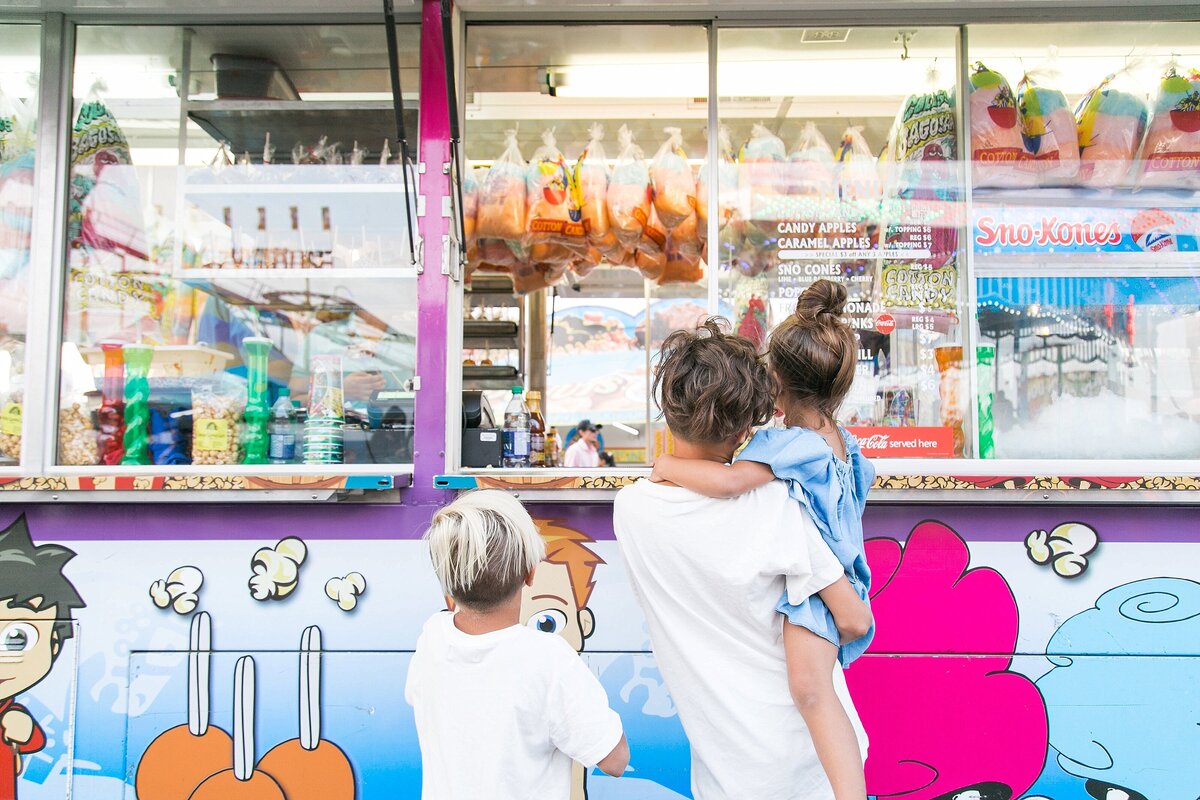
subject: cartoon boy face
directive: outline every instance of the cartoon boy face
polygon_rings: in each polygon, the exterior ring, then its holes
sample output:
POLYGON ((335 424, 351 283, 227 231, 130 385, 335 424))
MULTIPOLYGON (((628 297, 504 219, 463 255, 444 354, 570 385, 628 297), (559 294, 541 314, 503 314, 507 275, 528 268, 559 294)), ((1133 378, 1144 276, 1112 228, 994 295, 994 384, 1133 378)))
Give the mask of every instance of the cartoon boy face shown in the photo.
POLYGON ((569 570, 567 565, 543 562, 537 567, 533 583, 524 588, 522 596, 521 622, 538 631, 561 635, 579 652, 583 650, 584 640, 591 636, 594 628, 594 616, 589 608, 578 608, 572 588, 569 570))
POLYGON ((596 566, 604 562, 587 546, 592 540, 583 533, 546 521, 538 521, 540 531, 546 544, 546 559, 538 565, 532 585, 523 588, 520 621, 538 631, 562 636, 580 653, 584 648, 584 641, 592 635, 595 623, 594 615, 587 606, 593 586, 593 577, 596 566))
POLYGON ((41 608, 42 597, 35 597, 26 605, 13 605, 12 600, 0 602, 0 699, 10 698, 34 686, 48 674, 60 648, 59 636, 54 630, 58 607, 41 608))

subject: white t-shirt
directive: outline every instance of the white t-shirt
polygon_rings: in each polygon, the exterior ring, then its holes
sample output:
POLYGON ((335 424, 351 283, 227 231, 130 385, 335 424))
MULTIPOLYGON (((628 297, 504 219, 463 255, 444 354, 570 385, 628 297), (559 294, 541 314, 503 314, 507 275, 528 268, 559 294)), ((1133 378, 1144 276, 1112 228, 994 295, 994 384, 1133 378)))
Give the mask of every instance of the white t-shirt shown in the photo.
POLYGON ((425 623, 409 668, 404 697, 413 706, 422 758, 423 800, 569 800, 572 759, 592 767, 614 750, 623 734, 619 716, 609 708, 603 686, 564 639, 518 625, 482 635, 465 634, 454 625, 452 612, 440 612, 425 623))
MULTIPOLYGON (((679 487, 642 480, 621 490, 615 499, 614 528, 633 589, 646 617, 653 650, 692 747, 692 792, 696 800, 821 800, 834 797, 804 721, 790 695, 782 636, 783 617, 774 610, 787 585, 793 596, 810 596, 843 576, 843 570, 805 512, 779 480, 733 499, 710 499, 679 487)), ((854 725, 865 760, 866 737, 847 691, 843 671, 835 665, 834 684, 854 725)))

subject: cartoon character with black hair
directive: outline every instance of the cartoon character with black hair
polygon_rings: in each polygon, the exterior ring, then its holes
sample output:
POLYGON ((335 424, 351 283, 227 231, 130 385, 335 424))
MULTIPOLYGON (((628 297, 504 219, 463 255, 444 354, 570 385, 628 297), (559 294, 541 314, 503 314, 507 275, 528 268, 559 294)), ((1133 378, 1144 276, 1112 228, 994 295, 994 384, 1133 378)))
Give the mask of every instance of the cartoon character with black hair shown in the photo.
POLYGON ((11 749, 12 759, 0 754, 0 800, 13 800, 17 797, 16 784, 23 756, 39 752, 47 744, 44 733, 26 709, 13 700, 17 695, 35 686, 48 675, 66 640, 73 636, 72 610, 86 606, 69 580, 62 574, 63 566, 76 555, 73 551, 56 545, 34 546, 23 515, 0 533, 0 749, 11 749))

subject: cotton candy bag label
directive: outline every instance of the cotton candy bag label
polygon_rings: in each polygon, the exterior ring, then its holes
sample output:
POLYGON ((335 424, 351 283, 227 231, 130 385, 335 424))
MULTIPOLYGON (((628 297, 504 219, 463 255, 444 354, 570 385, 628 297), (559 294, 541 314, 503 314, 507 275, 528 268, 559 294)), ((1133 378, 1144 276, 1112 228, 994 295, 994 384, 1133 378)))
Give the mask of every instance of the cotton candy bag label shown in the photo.
POLYGON ((578 191, 562 152, 557 148, 553 128, 542 133, 543 144, 533 155, 527 171, 527 245, 556 243, 583 249, 586 234, 578 191))

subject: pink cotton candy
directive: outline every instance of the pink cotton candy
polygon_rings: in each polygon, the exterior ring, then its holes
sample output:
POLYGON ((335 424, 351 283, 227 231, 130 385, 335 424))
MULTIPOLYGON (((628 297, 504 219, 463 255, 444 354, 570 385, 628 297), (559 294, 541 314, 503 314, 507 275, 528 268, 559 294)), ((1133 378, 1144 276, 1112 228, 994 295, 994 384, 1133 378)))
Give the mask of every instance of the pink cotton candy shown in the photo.
POLYGON ((903 548, 894 539, 868 539, 865 550, 873 574, 872 603, 878 631, 870 650, 845 673, 850 690, 871 742, 866 768, 867 794, 883 798, 904 796, 904 800, 927 800, 984 784, 1002 784, 1020 798, 1038 777, 1046 758, 1048 735, 1046 710, 1036 686, 1025 676, 1010 670, 1018 629, 1018 609, 1011 590, 999 572, 989 568, 968 569, 970 556, 966 543, 952 529, 932 521, 916 526, 903 548))

